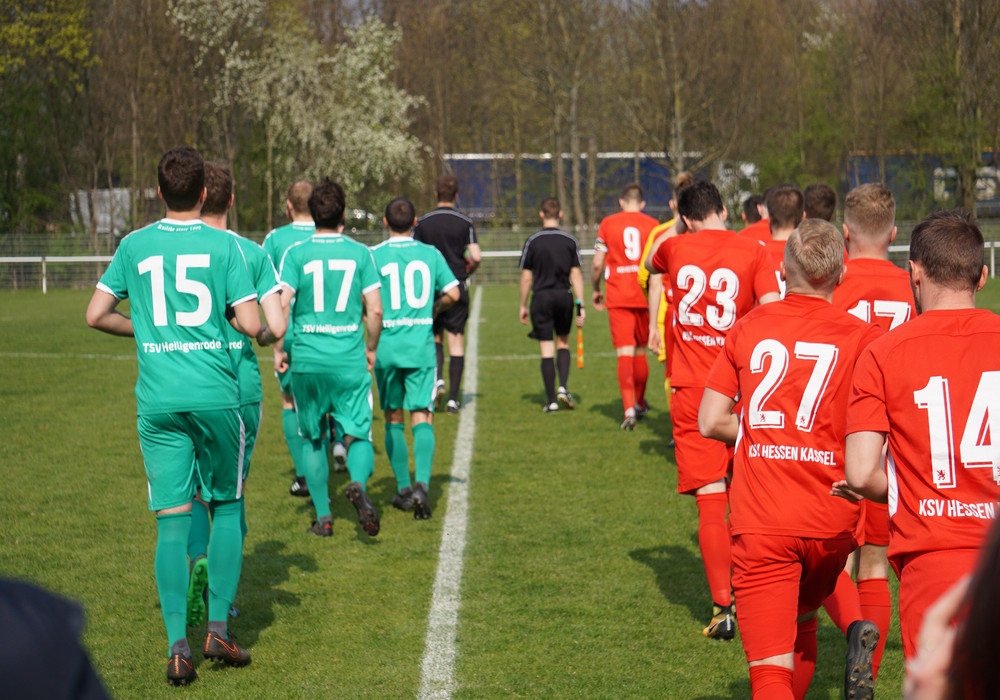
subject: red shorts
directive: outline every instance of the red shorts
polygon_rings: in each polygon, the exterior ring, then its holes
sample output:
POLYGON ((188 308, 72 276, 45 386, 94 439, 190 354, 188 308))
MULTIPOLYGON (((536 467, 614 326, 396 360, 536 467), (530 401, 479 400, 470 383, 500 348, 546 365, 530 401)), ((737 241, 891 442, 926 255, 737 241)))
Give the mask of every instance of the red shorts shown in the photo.
POLYGON ((852 534, 829 539, 819 539, 759 534, 734 535, 732 552, 733 564, 733 585, 739 605, 739 625, 747 661, 754 661, 794 651, 798 616, 818 609, 833 591, 849 555, 858 544, 852 534))
POLYGON ((647 308, 608 308, 608 316, 613 345, 616 348, 636 346, 644 349, 648 342, 649 326, 649 314, 647 308))
POLYGON ((888 505, 865 500, 864 505, 865 511, 863 531, 864 544, 887 547, 889 543, 889 522, 888 505))
POLYGON ((675 445, 675 459, 678 469, 678 493, 688 493, 726 477, 732 452, 732 448, 717 440, 705 438, 698 431, 698 412, 704 389, 695 387, 671 387, 670 409, 675 445))
POLYGON ((962 576, 974 570, 980 549, 959 549, 936 551, 913 555, 900 559, 895 557, 890 561, 899 578, 899 606, 900 628, 905 659, 910 660, 916 655, 918 636, 925 611, 962 576))

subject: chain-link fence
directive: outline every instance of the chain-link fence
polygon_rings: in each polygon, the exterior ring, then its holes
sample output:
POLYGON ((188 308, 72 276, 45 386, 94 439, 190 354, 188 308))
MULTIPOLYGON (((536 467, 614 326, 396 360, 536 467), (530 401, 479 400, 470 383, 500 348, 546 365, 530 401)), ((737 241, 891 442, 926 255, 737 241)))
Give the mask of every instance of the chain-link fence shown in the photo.
MULTIPOLYGON (((92 288, 103 272, 118 241, 106 235, 97 238, 68 234, 26 234, 18 236, 0 236, 0 289, 92 288)), ((477 231, 484 259, 473 280, 478 284, 514 284, 519 278, 518 263, 520 252, 525 241, 536 229, 498 229, 490 228, 477 231)), ((996 247, 1000 245, 1000 220, 983 220, 980 224, 987 242, 987 261, 993 277, 996 273, 996 247)), ((900 266, 905 266, 910 233, 916 221, 898 221, 898 235, 890 251, 890 259, 900 266)), ((592 252, 597 229, 582 228, 573 232, 579 240, 586 267, 592 252)), ((347 234, 367 245, 373 245, 387 239, 388 233, 383 230, 348 230, 347 234)), ((258 242, 262 242, 266 232, 252 232, 247 236, 258 242)), ((589 271, 584 269, 584 278, 589 279, 589 271)))

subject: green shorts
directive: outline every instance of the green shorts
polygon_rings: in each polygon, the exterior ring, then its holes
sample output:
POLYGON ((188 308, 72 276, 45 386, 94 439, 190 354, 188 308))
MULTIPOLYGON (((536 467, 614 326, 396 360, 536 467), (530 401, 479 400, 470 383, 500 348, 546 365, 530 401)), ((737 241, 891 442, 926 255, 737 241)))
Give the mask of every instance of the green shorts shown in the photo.
POLYGON ((148 509, 155 511, 177 507, 190 502, 200 486, 204 501, 227 501, 239 499, 242 495, 242 466, 245 449, 244 430, 238 409, 153 414, 139 416, 137 421, 139 438, 148 482, 148 509))
POLYGON ((371 376, 366 372, 362 375, 343 377, 331 374, 292 373, 292 386, 300 434, 307 440, 313 441, 322 439, 326 428, 325 414, 332 414, 338 429, 342 429, 344 435, 371 441, 371 431, 373 402, 371 388, 371 376))
POLYGON ((250 464, 252 455, 258 434, 262 418, 262 402, 241 405, 239 410, 240 416, 244 426, 245 436, 245 448, 242 466, 242 478, 245 480, 249 475, 250 464))
POLYGON ((408 411, 421 410, 433 411, 434 399, 433 395, 436 368, 410 368, 382 367, 375 365, 375 378, 382 410, 404 409, 408 411))
POLYGON ((278 381, 280 390, 287 394, 291 394, 291 370, 281 373, 275 371, 275 375, 278 381))

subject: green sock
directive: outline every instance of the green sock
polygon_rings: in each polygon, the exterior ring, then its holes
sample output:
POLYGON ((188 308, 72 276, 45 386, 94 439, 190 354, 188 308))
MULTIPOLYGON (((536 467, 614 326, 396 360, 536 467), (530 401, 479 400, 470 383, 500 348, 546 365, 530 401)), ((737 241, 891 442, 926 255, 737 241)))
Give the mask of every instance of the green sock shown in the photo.
POLYGON ((327 451, 324 441, 319 440, 311 442, 306 441, 302 451, 306 480, 316 513, 317 520, 326 516, 330 516, 329 493, 328 483, 329 479, 329 468, 327 451))
POLYGON ((193 562, 197 557, 206 555, 209 540, 210 524, 208 508, 206 504, 195 499, 192 504, 190 531, 188 539, 187 550, 188 557, 193 562))
POLYGON ((239 498, 239 501, 241 510, 240 515, 240 524, 241 534, 244 541, 248 530, 245 507, 245 497, 239 498))
POLYGON ((432 465, 436 442, 433 425, 429 423, 420 423, 412 427, 414 443, 415 481, 429 485, 432 469, 432 465))
POLYGON ((302 455, 303 449, 308 443, 299 433, 297 417, 296 413, 294 409, 283 409, 282 420, 284 434, 287 446, 292 457, 297 477, 305 476, 306 473, 302 455))
POLYGON ((354 439, 348 449, 347 464, 350 477, 352 482, 358 482, 362 485, 362 489, 366 491, 366 485, 374 470, 374 453, 372 443, 368 440, 354 439))
POLYGON ((243 555, 242 547, 243 539, 240 526, 241 510, 241 498, 240 501, 227 501, 212 503, 213 523, 208 553, 209 581, 209 611, 208 620, 213 621, 227 621, 228 612, 235 598, 241 572, 243 555))
POLYGON ((397 483, 397 490, 400 491, 411 486, 409 467, 409 455, 404 432, 405 425, 401 423, 387 423, 385 433, 385 447, 388 458, 397 483))
POLYGON ((168 637, 168 656, 170 646, 182 639, 186 639, 186 620, 188 580, 187 549, 191 519, 191 513, 176 513, 157 516, 157 542, 155 556, 155 575, 162 614, 168 637))

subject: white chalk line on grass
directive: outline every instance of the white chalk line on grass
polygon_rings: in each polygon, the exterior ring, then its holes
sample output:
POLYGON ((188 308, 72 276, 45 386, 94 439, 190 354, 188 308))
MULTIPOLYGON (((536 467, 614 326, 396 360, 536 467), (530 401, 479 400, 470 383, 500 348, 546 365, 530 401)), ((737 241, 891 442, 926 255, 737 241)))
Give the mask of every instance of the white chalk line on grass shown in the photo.
POLYGON ((460 592, 468 516, 468 501, 469 479, 476 425, 476 398, 478 375, 478 340, 483 290, 478 288, 473 300, 468 332, 466 338, 466 354, 463 398, 467 399, 462 408, 455 443, 444 523, 423 655, 421 684, 418 695, 419 700, 449 700, 455 688, 454 675, 455 660, 457 655, 456 636, 461 596, 460 592))

